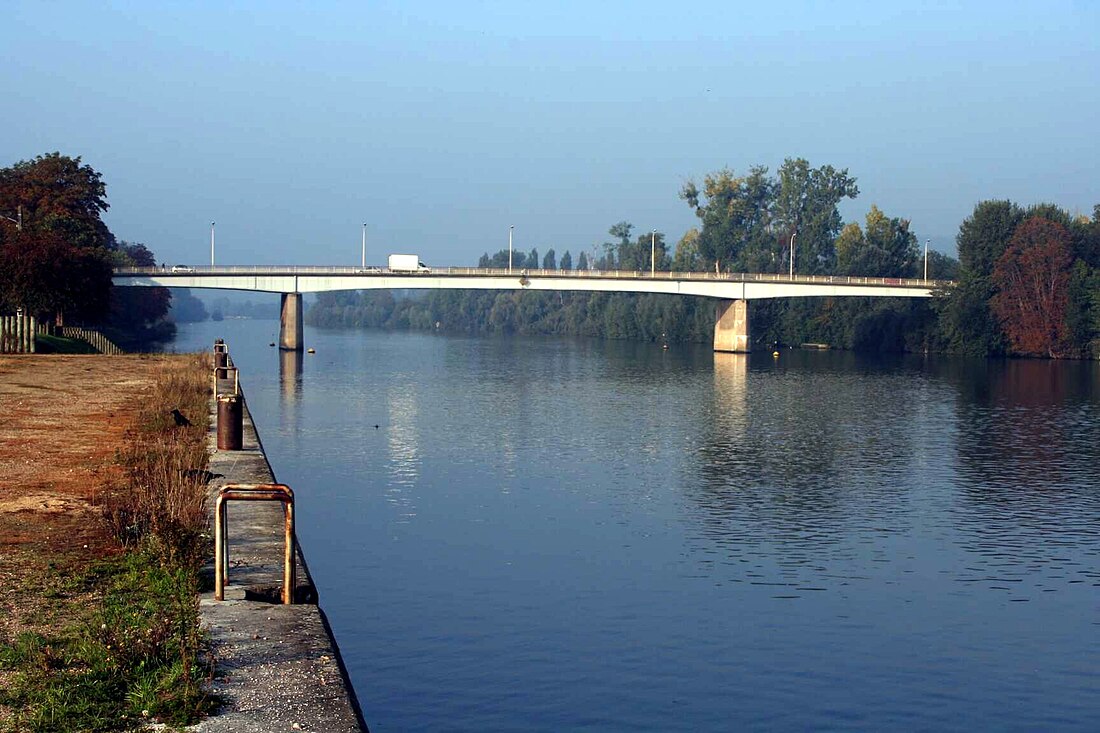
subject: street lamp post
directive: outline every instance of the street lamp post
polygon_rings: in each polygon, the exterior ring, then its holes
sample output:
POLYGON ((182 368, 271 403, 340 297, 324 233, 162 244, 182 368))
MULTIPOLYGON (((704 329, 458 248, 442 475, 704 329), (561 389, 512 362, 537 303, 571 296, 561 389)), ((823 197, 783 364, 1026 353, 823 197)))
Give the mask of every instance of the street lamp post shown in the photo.
POLYGON ((211 234, 210 238, 211 246, 211 267, 214 267, 215 261, 215 222, 211 221, 211 234))
POLYGON ((924 280, 927 281, 928 279, 928 254, 930 239, 926 239, 925 245, 924 260, 924 280))
POLYGON ((656 230, 651 230, 651 277, 655 277, 655 236, 656 230))
POLYGON ((794 251, 794 245, 797 232, 793 232, 791 236, 790 243, 790 263, 789 276, 792 281, 793 279, 794 251))
POLYGON ((361 268, 365 270, 365 257, 366 235, 366 223, 364 222, 362 226, 362 245, 361 268))
POLYGON ((509 227, 509 257, 508 272, 511 273, 512 271, 513 253, 513 235, 514 225, 509 227))

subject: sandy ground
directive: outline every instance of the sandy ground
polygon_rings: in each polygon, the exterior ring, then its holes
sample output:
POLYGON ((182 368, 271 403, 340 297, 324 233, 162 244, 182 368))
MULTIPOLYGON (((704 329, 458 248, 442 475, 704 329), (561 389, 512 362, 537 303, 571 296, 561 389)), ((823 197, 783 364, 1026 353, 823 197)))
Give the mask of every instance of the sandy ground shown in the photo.
POLYGON ((56 621, 56 612, 65 612, 43 595, 45 578, 50 568, 65 572, 117 551, 95 506, 96 497, 120 472, 114 461, 141 401, 151 392, 156 366, 170 356, 28 356, 0 356, 0 589, 0 640, 11 640, 19 631, 40 629, 56 621))

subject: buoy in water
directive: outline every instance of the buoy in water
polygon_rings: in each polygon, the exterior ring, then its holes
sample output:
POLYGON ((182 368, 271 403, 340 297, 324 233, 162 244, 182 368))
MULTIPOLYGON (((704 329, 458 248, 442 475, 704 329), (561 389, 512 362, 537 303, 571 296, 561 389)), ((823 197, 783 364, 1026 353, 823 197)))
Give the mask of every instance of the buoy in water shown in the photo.
POLYGON ((274 347, 275 345, 274 341, 273 343, 272 341, 269 345, 270 347, 274 347))
POLYGON ((314 354, 316 349, 310 348, 308 350, 307 348, 307 353, 312 354, 314 354))

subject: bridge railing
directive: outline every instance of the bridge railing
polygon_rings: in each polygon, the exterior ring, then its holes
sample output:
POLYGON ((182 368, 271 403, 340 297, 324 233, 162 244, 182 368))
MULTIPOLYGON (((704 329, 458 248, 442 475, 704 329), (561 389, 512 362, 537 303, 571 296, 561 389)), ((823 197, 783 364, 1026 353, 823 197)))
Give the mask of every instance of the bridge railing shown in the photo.
POLYGON ((298 275, 415 277, 432 276, 477 277, 582 278, 632 280, 747 282, 853 285, 892 287, 934 288, 949 285, 950 281, 903 278, 886 278, 833 275, 791 275, 776 273, 660 272, 613 270, 576 270, 500 268, 434 267, 426 271, 391 270, 383 267, 331 266, 262 266, 134 267, 115 269, 115 275, 143 275, 172 276, 255 275, 259 276, 298 275))

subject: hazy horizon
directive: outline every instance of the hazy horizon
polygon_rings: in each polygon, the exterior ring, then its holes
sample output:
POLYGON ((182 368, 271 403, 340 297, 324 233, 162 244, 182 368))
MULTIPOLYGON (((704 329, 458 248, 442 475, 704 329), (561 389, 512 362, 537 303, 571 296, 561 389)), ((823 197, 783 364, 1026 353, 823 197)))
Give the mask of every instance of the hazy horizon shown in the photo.
POLYGON ((1048 201, 1087 215, 1100 200, 1096 138, 1099 10, 1087 2, 952 5, 796 4, 741 8, 706 1, 681 10, 662 4, 378 3, 354 5, 144 5, 15 2, 6 7, 0 42, 8 50, 0 87, 5 112, 0 167, 53 151, 81 158, 104 176, 111 208, 104 220, 119 239, 145 243, 165 263, 208 264, 210 221, 216 221, 218 263, 358 264, 363 222, 367 222, 367 261, 381 264, 388 252, 416 252, 433 265, 473 265, 481 254, 507 248, 510 224, 519 250, 593 251, 616 221, 629 220, 639 233, 657 229, 675 243, 698 220, 677 194, 683 183, 728 166, 741 174, 757 163, 775 170, 787 156, 847 169, 859 181, 860 197, 841 206, 845 221, 860 221, 873 203, 890 215, 909 219, 919 240, 951 253, 956 229, 980 199, 1009 198, 1023 205, 1048 201))

